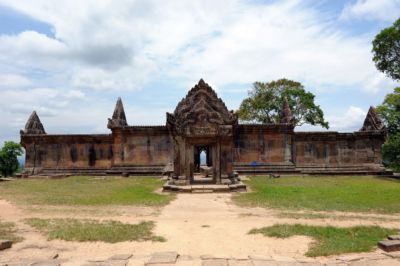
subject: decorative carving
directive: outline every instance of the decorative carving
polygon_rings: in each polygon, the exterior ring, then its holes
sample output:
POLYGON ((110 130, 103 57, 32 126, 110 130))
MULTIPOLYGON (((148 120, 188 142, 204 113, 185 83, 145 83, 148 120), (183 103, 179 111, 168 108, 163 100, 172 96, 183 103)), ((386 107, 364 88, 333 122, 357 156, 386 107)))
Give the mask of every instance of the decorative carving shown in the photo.
POLYGON ((371 106, 364 121, 363 127, 359 130, 362 131, 381 131, 385 129, 385 127, 382 121, 379 117, 375 110, 375 108, 371 106))
POLYGON ((28 120, 25 126, 25 129, 20 131, 21 135, 26 134, 34 134, 41 135, 46 134, 43 125, 40 120, 36 112, 37 111, 33 111, 28 120))
POLYGON ((281 123, 283 123, 290 124, 294 122, 294 119, 288 102, 287 97, 285 97, 283 103, 282 110, 282 114, 281 123))
POLYGON ((108 124, 107 126, 109 129, 128 126, 124 109, 122 101, 120 97, 119 97, 116 104, 115 109, 113 114, 112 119, 108 119, 108 124))
POLYGON ((233 134, 233 130, 232 125, 220 125, 219 128, 219 135, 228 136, 232 136, 233 134))
POLYGON ((194 126, 186 128, 186 135, 199 136, 212 136, 217 135, 218 131, 213 127, 205 127, 194 126))
POLYGON ((218 134, 218 126, 223 125, 232 125, 237 124, 237 115, 232 112, 234 111, 229 111, 224 103, 210 86, 201 79, 188 93, 186 97, 179 102, 173 114, 167 113, 167 126, 179 134, 195 133, 197 135, 214 135, 218 134), (188 128, 193 127, 193 130, 188 128))

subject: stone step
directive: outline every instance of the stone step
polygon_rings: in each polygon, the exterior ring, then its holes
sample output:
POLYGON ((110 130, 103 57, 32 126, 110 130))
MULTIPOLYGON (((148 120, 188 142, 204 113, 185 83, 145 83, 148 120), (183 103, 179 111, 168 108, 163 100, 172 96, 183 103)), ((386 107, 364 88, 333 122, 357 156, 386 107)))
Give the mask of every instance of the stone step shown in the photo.
POLYGON ((13 242, 9 240, 1 240, 0 238, 0 250, 2 250, 7 249, 12 247, 13 242))
POLYGON ((163 191, 177 192, 188 193, 212 193, 240 191, 246 191, 246 186, 245 184, 240 182, 241 183, 230 185, 218 185, 214 184, 210 185, 176 185, 170 184, 167 182, 163 187, 163 191))
POLYGON ((388 239, 391 240, 400 240, 400 235, 392 235, 388 236, 388 239))
POLYGON ((400 240, 383 240, 378 242, 378 247, 387 252, 400 251, 400 240))

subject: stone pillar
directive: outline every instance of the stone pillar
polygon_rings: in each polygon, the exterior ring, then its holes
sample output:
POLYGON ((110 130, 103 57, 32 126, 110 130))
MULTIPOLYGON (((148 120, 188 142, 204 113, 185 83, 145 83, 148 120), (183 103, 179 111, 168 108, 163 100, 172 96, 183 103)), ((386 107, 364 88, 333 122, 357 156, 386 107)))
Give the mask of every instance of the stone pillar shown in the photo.
POLYGON ((284 137, 284 159, 285 163, 291 163, 293 162, 292 155, 292 136, 287 134, 285 134, 284 137))
POLYGON ((194 161, 194 146, 191 144, 187 142, 186 141, 185 157, 185 168, 186 184, 189 185, 193 182, 194 161))
POLYGON ((215 146, 214 144, 213 150, 214 150, 213 154, 214 162, 213 166, 214 170, 214 177, 216 184, 221 184, 221 157, 220 159, 221 153, 221 146, 220 142, 217 142, 215 146))

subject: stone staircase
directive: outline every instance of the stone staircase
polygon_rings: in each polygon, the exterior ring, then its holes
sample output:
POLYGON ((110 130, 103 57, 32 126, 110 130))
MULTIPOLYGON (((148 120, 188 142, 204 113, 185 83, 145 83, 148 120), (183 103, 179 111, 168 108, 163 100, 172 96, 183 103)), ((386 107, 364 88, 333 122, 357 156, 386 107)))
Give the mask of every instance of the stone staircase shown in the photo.
POLYGON ((41 175, 55 175, 59 174, 70 175, 91 175, 100 176, 107 175, 142 176, 146 176, 153 175, 160 176, 163 172, 165 165, 128 165, 118 166, 119 165, 108 168, 91 167, 81 168, 42 168, 38 174, 41 175))
POLYGON ((141 176, 154 175, 161 176, 164 171, 165 165, 114 165, 111 169, 107 170, 106 173, 108 175, 126 175, 141 176))
POLYGON ((296 167, 302 174, 311 175, 372 175, 389 176, 393 176, 393 171, 386 169, 382 166, 378 166, 374 165, 375 166, 361 165, 351 165, 349 166, 306 166, 296 167))
POLYGON ((110 168, 98 168, 88 167, 86 168, 42 168, 38 175, 50 176, 53 175, 92 175, 101 176, 106 175, 106 171, 110 168))
POLYGON ((300 170, 296 169, 295 165, 291 163, 287 164, 259 164, 255 165, 249 164, 234 164, 233 168, 236 173, 241 174, 251 174, 255 175, 260 174, 269 174, 273 173, 286 174, 300 174, 301 172, 300 170))
POLYGON ((298 174, 303 175, 370 175, 389 176, 393 176, 393 172, 379 165, 352 165, 328 166, 318 165, 300 166, 296 166, 292 164, 234 164, 234 171, 240 174, 258 175, 267 174, 283 174, 294 175, 298 174))

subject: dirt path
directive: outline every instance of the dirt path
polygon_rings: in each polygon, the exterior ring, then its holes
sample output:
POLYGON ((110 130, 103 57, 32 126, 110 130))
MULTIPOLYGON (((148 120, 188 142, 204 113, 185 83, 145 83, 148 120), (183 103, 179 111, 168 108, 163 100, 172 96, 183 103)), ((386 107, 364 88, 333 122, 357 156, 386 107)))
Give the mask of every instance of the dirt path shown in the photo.
POLYGON ((253 235, 248 234, 249 230, 278 223, 298 223, 345 226, 365 224, 366 225, 377 224, 390 227, 400 227, 400 222, 390 221, 386 222, 363 219, 344 220, 279 218, 276 211, 257 208, 241 208, 231 203, 231 194, 179 194, 174 201, 162 209, 125 206, 84 208, 72 207, 38 207, 22 209, 4 200, 0 200, 0 220, 16 222, 18 229, 18 233, 26 239, 22 242, 15 244, 13 248, 0 253, 0 262, 7 261, 36 260, 46 258, 50 259, 57 253, 61 259, 68 259, 67 263, 62 265, 78 265, 89 260, 101 260, 116 254, 133 254, 138 261, 143 262, 154 252, 167 251, 173 251, 196 258, 206 255, 228 258, 246 258, 250 256, 267 256, 275 258, 284 257, 300 260, 307 259, 304 255, 312 239, 301 236, 297 236, 285 239, 277 239, 264 237, 259 234, 253 235), (50 241, 22 222, 23 219, 29 217, 53 218, 57 217, 82 218, 117 220, 128 223, 136 223, 143 220, 151 220, 156 222, 155 234, 166 237, 167 242, 125 242, 114 244, 110 244, 99 242, 86 243, 70 242, 56 240, 50 241))
POLYGON ((286 256, 295 256, 302 255, 307 249, 310 239, 298 236, 290 239, 289 242, 295 241, 298 245, 292 245, 288 244, 288 239, 284 240, 266 238, 260 235, 251 235, 247 234, 252 228, 263 226, 267 226, 272 224, 267 217, 260 219, 260 217, 255 216, 243 218, 239 215, 244 211, 234 205, 228 203, 232 194, 180 194, 176 200, 166 207, 161 213, 157 220, 157 233, 165 236, 172 245, 175 250, 179 250, 185 254, 190 254, 196 256, 207 254, 224 257, 244 257, 255 254, 286 254, 286 256))

